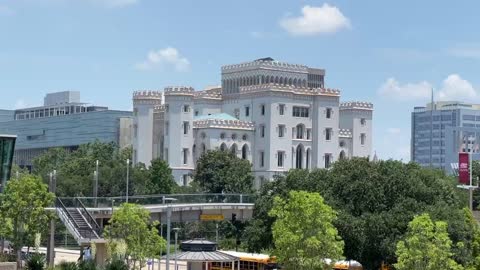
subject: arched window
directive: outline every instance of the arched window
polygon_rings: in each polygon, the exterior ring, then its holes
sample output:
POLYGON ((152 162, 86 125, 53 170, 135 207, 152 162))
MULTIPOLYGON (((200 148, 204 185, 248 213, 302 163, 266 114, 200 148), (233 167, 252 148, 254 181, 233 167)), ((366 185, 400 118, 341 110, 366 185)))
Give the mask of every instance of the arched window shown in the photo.
POLYGON ((242 159, 247 159, 248 157, 248 145, 246 144, 244 144, 242 148, 242 159))
POLYGON ((298 124, 296 127, 296 138, 299 139, 303 139, 304 137, 304 130, 305 128, 303 124, 298 124))
POLYGON ((308 169, 310 168, 310 159, 311 153, 310 153, 311 151, 309 147, 306 152, 306 161, 305 168, 308 169))
POLYGON ((274 77, 272 76, 270 76, 270 83, 274 83, 274 77))
POLYGON ((231 136, 232 140, 236 140, 237 138, 237 134, 233 133, 231 136))
POLYGON ((341 160, 345 159, 346 156, 344 151, 342 150, 339 155, 339 159, 341 160))
POLYGON ((227 149, 227 147, 225 143, 222 143, 220 147, 221 152, 222 151, 226 151, 227 149))
POLYGON ((283 85, 284 83, 284 78, 282 77, 280 77, 279 82, 280 85, 283 85))
POLYGON ((194 144, 192 148, 193 157, 195 158, 196 156, 196 145, 194 144))
POLYGON ((297 81, 296 77, 293 81, 293 85, 296 86, 297 86, 297 81))
POLYGON ((305 79, 302 81, 302 86, 305 87, 307 86, 307 83, 305 79))
POLYGON ((288 85, 290 85, 291 87, 292 83, 292 79, 290 78, 288 81, 288 85))
POLYGON ((232 154, 236 156, 237 152, 237 146, 238 145, 234 144, 230 147, 232 148, 230 149, 232 154))
POLYGON ((303 153, 304 149, 302 144, 301 144, 297 146, 296 153, 296 168, 298 169, 302 169, 303 159, 303 153))
POLYGON ((278 84, 279 82, 279 77, 277 77, 279 76, 275 77, 275 84, 278 84))

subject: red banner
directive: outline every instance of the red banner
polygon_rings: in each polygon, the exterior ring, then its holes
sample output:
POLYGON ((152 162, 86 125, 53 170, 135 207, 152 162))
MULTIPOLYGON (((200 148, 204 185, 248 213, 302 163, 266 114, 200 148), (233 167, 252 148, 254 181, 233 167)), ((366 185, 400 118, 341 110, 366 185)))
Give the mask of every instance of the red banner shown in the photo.
POLYGON ((470 184, 470 177, 469 158, 469 153, 459 153, 459 165, 458 169, 459 173, 459 181, 461 184, 468 185, 470 184))

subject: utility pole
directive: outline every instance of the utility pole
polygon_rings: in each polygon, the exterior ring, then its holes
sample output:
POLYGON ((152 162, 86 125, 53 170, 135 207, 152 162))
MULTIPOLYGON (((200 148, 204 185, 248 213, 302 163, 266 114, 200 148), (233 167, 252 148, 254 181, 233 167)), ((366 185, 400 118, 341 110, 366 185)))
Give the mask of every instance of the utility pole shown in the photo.
POLYGON ((100 161, 96 160, 96 169, 94 173, 94 186, 93 190, 94 202, 94 207, 97 207, 98 195, 98 187, 99 169, 99 162, 100 161))
POLYGON ((128 203, 129 195, 129 169, 130 161, 131 160, 127 159, 126 164, 127 164, 126 181, 126 203, 128 203))
MULTIPOLYGON (((50 267, 54 267, 55 251, 55 241, 54 243, 55 237, 55 220, 51 218, 49 227, 50 227, 49 235, 49 239, 47 247, 47 254, 48 266, 50 267)), ((49 182, 49 192, 51 192, 55 194, 56 190, 56 170, 54 170, 53 173, 50 173, 49 182)))

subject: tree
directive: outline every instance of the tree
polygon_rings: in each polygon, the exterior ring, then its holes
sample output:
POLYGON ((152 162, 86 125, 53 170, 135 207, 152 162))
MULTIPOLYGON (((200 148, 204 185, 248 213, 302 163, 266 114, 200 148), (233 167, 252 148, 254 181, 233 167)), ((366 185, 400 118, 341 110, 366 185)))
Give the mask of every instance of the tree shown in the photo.
POLYGON ((8 231, 3 233, 10 236, 13 243, 13 247, 17 253, 17 262, 20 267, 21 260, 21 249, 27 241, 35 238, 35 234, 44 232, 51 217, 51 213, 45 211, 45 208, 51 206, 53 202, 54 195, 48 191, 48 187, 42 183, 41 179, 36 176, 23 174, 18 180, 13 180, 8 182, 4 193, 0 194, 0 220, 5 220, 12 225, 3 227, 8 231))
POLYGON ((125 203, 121 205, 121 207, 113 213, 110 224, 104 228, 104 236, 111 244, 120 241, 125 242, 126 246, 126 250, 124 259, 128 264, 133 263, 134 268, 137 261, 140 263, 141 268, 144 264, 146 258, 152 258, 158 256, 161 249, 164 249, 166 244, 165 240, 160 236, 156 227, 158 223, 150 223, 150 213, 145 209, 137 205, 125 203))
POLYGON ((269 214, 277 219, 272 228, 275 247, 275 254, 278 255, 279 261, 288 269, 332 269, 326 259, 338 260, 342 258, 344 244, 338 234, 337 230, 332 223, 336 217, 336 213, 331 207, 324 203, 324 199, 317 193, 310 193, 303 191, 290 191, 288 201, 276 196, 273 207, 269 214))
POLYGON ((203 192, 212 193, 250 193, 253 189, 253 182, 254 178, 251 171, 251 166, 250 162, 239 158, 227 151, 215 150, 217 151, 209 151, 201 156, 197 162, 197 167, 194 176, 194 181, 199 185, 203 192))
POLYGON ((149 174, 151 189, 155 194, 169 194, 173 193, 177 186, 177 185, 172 174, 172 171, 166 161, 159 159, 154 159, 149 167, 149 174))
POLYGON ((453 254, 451 251, 452 242, 449 237, 447 231, 447 223, 441 221, 433 222, 428 214, 423 214, 414 218, 408 225, 408 231, 404 240, 398 242, 397 247, 396 254, 398 258, 398 263, 394 266, 399 270, 434 270, 439 269, 452 270, 463 269, 463 267, 455 262, 452 258, 453 254))

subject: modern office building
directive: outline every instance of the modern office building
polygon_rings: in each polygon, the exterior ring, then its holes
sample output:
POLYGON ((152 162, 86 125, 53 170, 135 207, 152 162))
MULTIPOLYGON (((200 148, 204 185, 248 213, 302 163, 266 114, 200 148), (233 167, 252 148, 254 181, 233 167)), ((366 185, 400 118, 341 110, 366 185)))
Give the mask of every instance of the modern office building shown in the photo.
POLYGON ((159 158, 167 160, 178 183, 186 185, 189 181, 197 160, 206 151, 216 149, 230 151, 239 157, 251 161, 256 179, 256 186, 278 174, 293 168, 328 168, 335 160, 357 156, 365 157, 371 155, 373 104, 365 102, 350 102, 340 103, 340 90, 324 88, 325 70, 299 65, 279 62, 269 58, 265 58, 246 63, 221 67, 221 86, 208 88, 202 91, 196 91, 190 87, 168 87, 161 91, 138 91, 133 93, 134 119, 134 161, 149 164, 152 159, 159 158))
POLYGON ((2 192, 6 184, 6 182, 10 177, 13 158, 14 150, 15 146, 16 136, 12 135, 0 135, 0 192, 2 192))
POLYGON ((480 150, 480 105, 453 101, 438 102, 430 103, 423 107, 415 107, 412 114, 411 127, 411 160, 416 162, 426 167, 430 166, 443 169, 448 173, 452 172, 452 164, 458 163, 458 152, 467 152, 477 154, 480 150))
POLYGON ((17 135, 17 140, 14 158, 14 162, 20 166, 30 168, 34 158, 43 153, 50 148, 61 147, 71 150, 75 149, 80 145, 98 140, 102 142, 115 142, 121 147, 131 146, 132 126, 133 120, 131 111, 108 110, 108 107, 91 105, 80 101, 80 93, 76 91, 64 91, 66 92, 51 93, 46 95, 43 106, 13 110, 0 110, 0 133, 13 134, 17 135))

